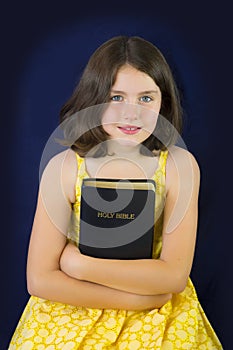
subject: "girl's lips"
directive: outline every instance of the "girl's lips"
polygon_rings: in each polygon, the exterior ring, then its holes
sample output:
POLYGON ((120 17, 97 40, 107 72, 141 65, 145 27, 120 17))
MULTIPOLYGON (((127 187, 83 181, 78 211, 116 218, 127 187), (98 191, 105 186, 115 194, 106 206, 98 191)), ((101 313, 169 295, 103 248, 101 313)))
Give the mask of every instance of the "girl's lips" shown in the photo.
POLYGON ((121 126, 117 128, 121 129, 119 130, 125 134, 131 135, 134 134, 138 133, 141 129, 140 127, 134 126, 121 126))

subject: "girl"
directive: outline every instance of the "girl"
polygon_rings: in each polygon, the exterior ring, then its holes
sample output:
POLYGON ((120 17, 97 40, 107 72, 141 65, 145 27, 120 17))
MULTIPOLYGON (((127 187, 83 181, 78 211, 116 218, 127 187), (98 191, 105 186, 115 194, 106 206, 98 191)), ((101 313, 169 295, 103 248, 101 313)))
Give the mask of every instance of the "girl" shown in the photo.
POLYGON ((52 158, 44 170, 40 185, 38 200, 29 247, 27 269, 28 290, 31 295, 10 343, 9 349, 63 349, 164 349, 223 349, 198 300, 195 289, 189 276, 193 259, 197 227, 199 186, 200 180, 199 168, 193 154, 174 144, 177 134, 181 132, 181 108, 178 92, 170 68, 160 51, 151 43, 139 37, 118 36, 108 40, 96 50, 90 59, 75 91, 61 111, 61 124, 70 147, 52 158), (153 252, 153 259, 120 260, 95 258, 81 254, 78 248, 81 188, 82 180, 89 177, 99 178, 138 179, 153 178, 156 183, 156 199, 153 252))

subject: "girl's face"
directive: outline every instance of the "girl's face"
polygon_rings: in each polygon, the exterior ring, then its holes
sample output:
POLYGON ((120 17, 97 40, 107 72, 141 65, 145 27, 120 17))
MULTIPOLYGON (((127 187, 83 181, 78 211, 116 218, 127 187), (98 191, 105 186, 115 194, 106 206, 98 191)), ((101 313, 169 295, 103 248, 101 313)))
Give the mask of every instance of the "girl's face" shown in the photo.
POLYGON ((149 137, 155 128, 161 105, 161 93, 160 89, 149 75, 140 71, 129 65, 125 65, 120 68, 117 74, 115 83, 112 87, 110 97, 110 103, 102 118, 102 124, 105 131, 110 135, 110 139, 118 141, 121 145, 137 144, 141 143, 149 137))

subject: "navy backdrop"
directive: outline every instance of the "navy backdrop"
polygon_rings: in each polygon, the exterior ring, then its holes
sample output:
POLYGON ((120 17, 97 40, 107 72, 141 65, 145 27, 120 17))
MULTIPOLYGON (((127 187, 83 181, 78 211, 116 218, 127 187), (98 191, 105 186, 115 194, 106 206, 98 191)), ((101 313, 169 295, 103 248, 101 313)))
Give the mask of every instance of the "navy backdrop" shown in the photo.
POLYGON ((14 329, 29 297, 26 287, 26 260, 29 237, 36 203, 39 178, 39 169, 42 153, 48 139, 58 124, 59 109, 70 95, 90 55, 102 42, 115 35, 124 34, 142 36, 157 45, 165 55, 172 68, 182 95, 185 114, 183 138, 188 149, 197 157, 201 170, 200 211, 197 246, 192 272, 192 277, 200 300, 225 349, 232 349, 230 340, 232 308, 230 302, 233 292, 229 279, 233 275, 230 271, 232 254, 231 241, 230 208, 227 204, 230 194, 228 165, 229 161, 228 149, 231 138, 229 104, 232 100, 228 82, 231 73, 229 69, 231 60, 229 48, 230 36, 228 10, 223 6, 220 10, 210 1, 211 7, 189 3, 181 5, 167 2, 157 5, 147 2, 139 6, 132 3, 102 3, 91 8, 88 4, 78 5, 70 1, 62 4, 42 4, 18 2, 5 4, 1 16, 1 69, 2 101, 1 105, 2 155, 2 194, 1 277, 1 305, 0 350, 5 350, 14 329))

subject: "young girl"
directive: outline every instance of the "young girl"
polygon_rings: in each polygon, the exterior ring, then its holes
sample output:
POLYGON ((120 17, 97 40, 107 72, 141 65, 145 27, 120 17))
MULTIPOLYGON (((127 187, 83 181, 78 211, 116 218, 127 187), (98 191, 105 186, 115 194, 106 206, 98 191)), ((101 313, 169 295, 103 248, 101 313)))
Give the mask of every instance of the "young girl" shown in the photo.
POLYGON ((197 226, 199 182, 199 168, 193 154, 174 144, 176 132, 181 133, 181 108, 177 89, 170 68, 160 51, 151 43, 139 37, 118 36, 109 40, 99 47, 91 57, 76 89, 61 111, 61 125, 70 144, 69 148, 51 159, 43 172, 28 253, 27 276, 28 290, 31 296, 10 342, 9 349, 63 349, 141 349, 196 349, 205 350, 223 349, 200 304, 189 276, 193 259, 197 226), (156 183, 156 198, 153 258, 129 260, 95 258, 80 253, 78 246, 79 238, 80 204, 82 180, 87 177, 129 179, 154 179, 156 183))

